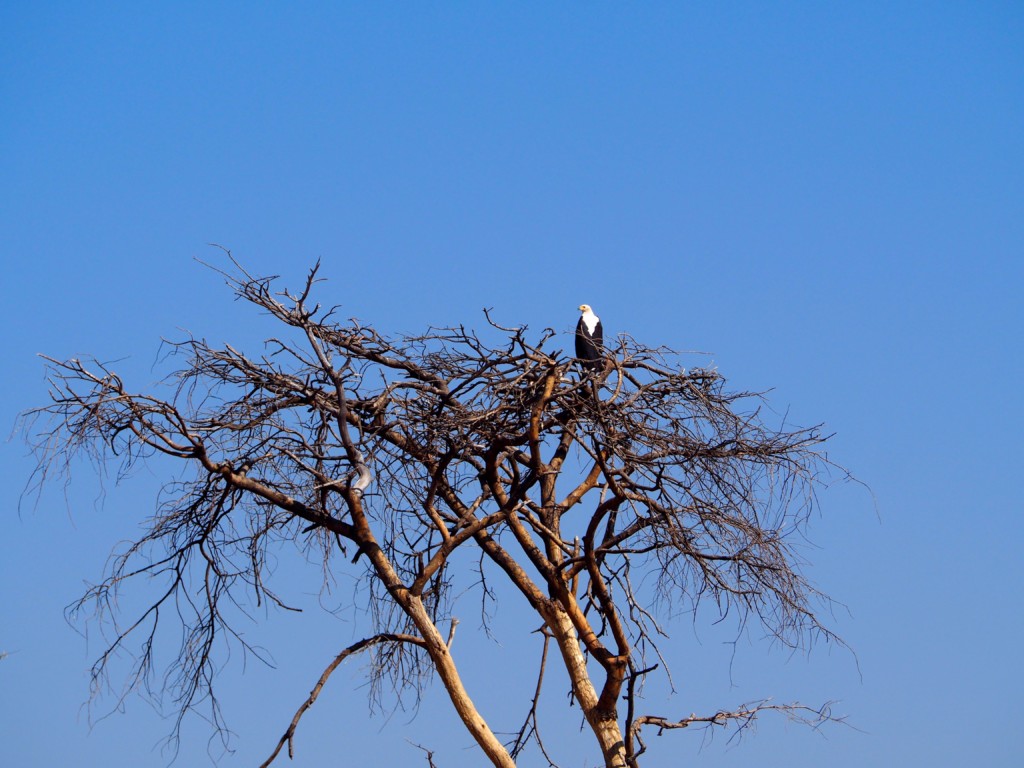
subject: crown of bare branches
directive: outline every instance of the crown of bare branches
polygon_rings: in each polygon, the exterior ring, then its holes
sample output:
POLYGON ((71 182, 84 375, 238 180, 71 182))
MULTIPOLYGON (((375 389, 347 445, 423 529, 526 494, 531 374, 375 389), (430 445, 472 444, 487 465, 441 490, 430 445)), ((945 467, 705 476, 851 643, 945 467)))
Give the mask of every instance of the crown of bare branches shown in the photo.
MULTIPOLYGON (((830 465, 818 451, 825 438, 819 430, 769 426, 757 395, 729 392, 717 370, 684 370, 672 354, 621 335, 602 372, 588 374, 558 348, 559 334, 498 325, 489 315, 482 334, 460 326, 432 329, 422 335, 392 337, 312 301, 318 270, 312 269, 300 293, 275 292, 273 278, 253 277, 239 266, 225 276, 235 293, 287 327, 256 356, 191 337, 171 345, 180 364, 164 397, 131 391, 116 373, 98 362, 48 360, 51 403, 31 413, 41 481, 81 453, 126 470, 140 460, 160 456, 186 463, 190 472, 168 485, 144 535, 116 555, 105 578, 73 606, 110 616, 119 584, 136 576, 159 576, 165 585, 148 610, 115 628, 93 674, 99 689, 112 656, 130 645, 134 660, 126 691, 149 684, 157 624, 166 613, 182 617, 186 632, 164 684, 174 691, 180 712, 207 705, 218 728, 223 724, 213 691, 216 640, 223 635, 245 645, 233 627, 230 607, 265 601, 287 608, 287 598, 275 592, 267 554, 291 541, 324 566, 359 571, 369 586, 375 676, 401 692, 436 671, 453 690, 443 665, 435 627, 454 618, 449 559, 458 547, 476 547, 481 562, 475 585, 486 593, 489 579, 504 575, 545 621, 545 633, 556 640, 589 722, 616 717, 618 700, 627 699, 626 759, 632 763, 643 750, 639 726, 678 727, 708 718, 671 722, 637 713, 635 683, 660 655, 658 615, 707 605, 717 614, 757 620, 779 641, 796 648, 817 637, 834 638, 817 614, 827 601, 801 574, 801 559, 790 542, 815 507, 815 482, 830 465), (573 644, 602 668, 591 698, 572 672, 573 644), (657 573, 655 596, 638 587, 637 574, 657 573)), ((530 729, 524 728, 510 751, 517 753, 530 729)), ((735 719, 749 718, 753 710, 739 708, 735 719)))

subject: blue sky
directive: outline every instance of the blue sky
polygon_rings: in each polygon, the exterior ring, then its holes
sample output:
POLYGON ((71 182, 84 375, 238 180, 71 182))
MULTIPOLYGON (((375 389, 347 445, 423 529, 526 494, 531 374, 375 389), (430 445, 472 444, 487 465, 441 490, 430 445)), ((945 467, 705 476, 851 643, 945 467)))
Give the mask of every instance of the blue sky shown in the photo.
MULTIPOLYGON (((415 332, 431 324, 482 325, 485 306, 501 321, 561 331, 568 349, 579 303, 593 304, 610 335, 623 330, 650 344, 690 351, 691 366, 713 362, 737 389, 771 389, 770 404, 798 424, 823 423, 836 434, 829 453, 871 488, 843 483, 824 491, 807 554, 812 581, 845 605, 833 622, 858 655, 819 647, 806 659, 767 648, 752 635, 733 650, 716 629, 684 623, 672 632, 685 651, 680 698, 665 713, 726 706, 763 695, 816 703, 833 698, 857 729, 831 728, 823 737, 769 718, 739 744, 683 732, 654 738, 646 764, 655 768, 698 759, 707 765, 1014 764, 1019 752, 1006 723, 1022 688, 1024 493, 1020 480, 1024 208, 1024 8, 1019 3, 778 3, 98 4, 9 2, 0 7, 0 241, 6 283, 3 420, 46 399, 39 354, 115 359, 139 389, 160 376, 158 339, 189 332, 251 347, 272 330, 194 259, 219 260, 207 243, 225 244, 254 272, 281 274, 292 286, 319 257, 326 299, 387 332, 415 332)), ((5 526, 0 551, 0 742, 4 765, 166 765, 158 743, 171 726, 141 699, 89 728, 87 670, 100 645, 66 625, 62 611, 102 569, 108 553, 151 510, 155 471, 102 495, 88 472, 17 510, 32 464, 16 434, 3 448, 5 526)), ((351 638, 349 624, 312 610, 298 628, 277 614, 250 629, 275 655, 274 671, 235 658, 223 675, 226 713, 236 735, 221 765, 254 765, 264 758, 327 660, 351 638)), ((369 717, 357 663, 335 678, 299 731, 295 766, 320 766, 339 759, 397 765, 424 759, 408 741, 429 745, 443 768, 480 764, 436 689, 418 716, 369 717)), ((536 649, 494 645, 465 625, 462 648, 486 713, 529 703, 486 678, 485 659, 528 664, 536 649)), ((576 717, 552 706, 550 740, 568 767, 594 764, 575 753, 576 717)), ((189 721, 178 764, 207 764, 209 731, 189 721)))

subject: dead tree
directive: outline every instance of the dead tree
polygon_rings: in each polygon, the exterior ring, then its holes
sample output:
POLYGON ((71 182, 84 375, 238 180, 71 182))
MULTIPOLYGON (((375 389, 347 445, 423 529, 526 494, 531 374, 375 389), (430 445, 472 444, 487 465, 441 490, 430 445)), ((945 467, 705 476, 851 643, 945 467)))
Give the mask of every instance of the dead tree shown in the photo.
POLYGON ((791 542, 814 508, 818 475, 827 468, 820 430, 769 427, 755 395, 728 392, 716 370, 682 370, 671 355, 622 336, 601 374, 583 371, 552 345, 559 339, 550 328, 531 340, 525 328, 504 328, 489 320, 484 335, 457 326, 396 339, 314 303, 315 267, 299 293, 275 292, 272 279, 250 276, 238 264, 226 278, 236 295, 274 317, 283 328, 258 357, 191 337, 172 346, 182 364, 166 397, 133 392, 114 371, 97 362, 49 360, 50 404, 28 414, 42 482, 80 453, 127 466, 160 454, 185 466, 167 487, 145 534, 113 557, 105 578, 74 606, 110 617, 120 585, 139 576, 163 585, 147 609, 118 627, 92 672, 100 682, 115 654, 132 645, 134 662, 127 690, 143 685, 151 670, 158 624, 165 615, 180 617, 185 636, 168 680, 182 714, 202 706, 218 728, 222 723, 215 693, 214 638, 245 644, 224 607, 254 599, 288 607, 274 590, 267 560, 292 545, 319 553, 324 569, 356 570, 367 585, 374 628, 330 662, 265 764, 292 747, 297 724, 333 671, 347 657, 364 650, 375 655, 371 673, 403 687, 420 685, 425 672, 439 678, 463 723, 492 765, 510 768, 529 740, 545 750, 536 722, 536 696, 518 736, 503 743, 475 705, 454 656, 453 552, 473 547, 481 564, 479 588, 504 578, 535 613, 542 627, 544 654, 538 672, 537 697, 548 660, 559 659, 606 766, 637 766, 644 749, 643 730, 749 723, 767 709, 816 723, 833 718, 826 708, 754 703, 699 716, 668 718, 643 713, 640 681, 660 664, 658 602, 759 621, 778 642, 797 648, 817 638, 836 639, 816 615, 829 601, 806 581, 791 542), (659 595, 636 587, 652 573, 659 595))

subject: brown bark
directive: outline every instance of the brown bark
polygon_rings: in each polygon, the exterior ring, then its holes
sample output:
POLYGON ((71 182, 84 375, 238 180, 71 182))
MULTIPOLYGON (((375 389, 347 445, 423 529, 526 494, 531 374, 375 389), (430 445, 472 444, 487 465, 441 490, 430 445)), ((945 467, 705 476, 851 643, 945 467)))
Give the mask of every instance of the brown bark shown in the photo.
POLYGON ((515 763, 505 747, 497 738, 474 704, 463 684, 447 644, 425 610, 421 600, 405 593, 400 600, 424 638, 427 651, 457 713, 466 727, 493 765, 499 768, 515 768, 515 763))
POLYGON ((574 695, 600 746, 605 768, 627 768, 625 747, 615 707, 607 708, 607 702, 601 702, 591 679, 575 628, 567 613, 559 606, 553 602, 547 605, 544 612, 551 632, 557 643, 572 685, 574 695))

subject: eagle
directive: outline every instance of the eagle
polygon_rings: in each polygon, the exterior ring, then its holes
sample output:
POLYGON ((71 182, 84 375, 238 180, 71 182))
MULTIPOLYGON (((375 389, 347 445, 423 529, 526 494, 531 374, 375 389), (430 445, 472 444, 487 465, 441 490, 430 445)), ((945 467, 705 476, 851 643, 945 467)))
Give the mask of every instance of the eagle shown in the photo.
POLYGON ((603 364, 603 328, 599 318, 588 304, 582 304, 577 308, 582 313, 576 328, 575 345, 576 357, 583 362, 584 367, 593 368, 601 368, 603 364))

